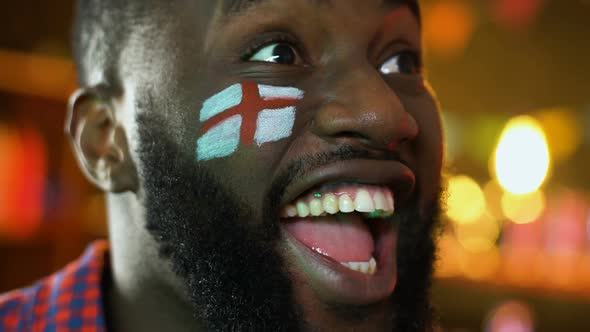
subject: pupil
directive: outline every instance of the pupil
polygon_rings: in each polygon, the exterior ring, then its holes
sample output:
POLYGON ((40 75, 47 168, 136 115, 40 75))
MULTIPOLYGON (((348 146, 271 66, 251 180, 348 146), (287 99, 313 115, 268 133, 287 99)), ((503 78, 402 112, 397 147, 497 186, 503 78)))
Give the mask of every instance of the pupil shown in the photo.
POLYGON ((411 54, 407 53, 401 53, 399 59, 399 66, 400 72, 409 74, 413 74, 416 73, 417 63, 416 59, 411 54))
POLYGON ((289 45, 285 44, 279 44, 274 48, 273 52, 273 56, 278 64, 294 64, 295 60, 295 56, 296 56, 293 50, 289 45))

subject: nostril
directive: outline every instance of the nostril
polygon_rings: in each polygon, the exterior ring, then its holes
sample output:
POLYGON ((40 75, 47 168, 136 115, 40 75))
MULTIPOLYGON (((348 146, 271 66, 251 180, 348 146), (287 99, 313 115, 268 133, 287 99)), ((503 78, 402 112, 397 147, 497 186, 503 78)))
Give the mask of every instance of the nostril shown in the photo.
POLYGON ((399 147, 411 141, 411 139, 407 137, 404 137, 393 141, 387 145, 388 150, 393 152, 398 150, 399 147))
POLYGON ((414 139, 411 137, 401 137, 397 139, 396 139, 389 144, 388 147, 391 151, 395 150, 402 145, 404 145, 409 143, 414 139))

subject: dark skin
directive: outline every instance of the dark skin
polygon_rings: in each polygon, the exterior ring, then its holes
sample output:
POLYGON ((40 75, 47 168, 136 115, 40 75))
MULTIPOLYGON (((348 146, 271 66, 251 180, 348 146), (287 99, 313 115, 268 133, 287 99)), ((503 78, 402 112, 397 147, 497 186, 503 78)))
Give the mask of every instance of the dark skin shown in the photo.
MULTIPOLYGON (((340 0, 329 2, 314 2, 306 0, 272 0, 227 16, 221 1, 180 1, 170 5, 161 5, 158 11, 139 22, 135 37, 124 49, 119 75, 120 86, 107 85, 98 74, 89 87, 73 98, 68 128, 79 160, 89 178, 108 194, 113 271, 107 298, 107 314, 110 326, 116 331, 191 331, 203 329, 203 323, 194 320, 183 280, 172 271, 168 262, 157 254, 158 243, 145 229, 141 164, 138 151, 136 112, 142 109, 161 110, 162 125, 172 142, 182 151, 193 151, 200 129, 199 114, 203 101, 231 84, 247 81, 279 86, 294 86, 306 92, 305 98, 298 104, 295 126, 291 137, 263 146, 242 146, 230 157, 202 162, 202 166, 222 180, 222 184, 254 212, 253 219, 241 221, 254 226, 262 222, 265 202, 272 182, 288 164, 305 156, 329 151, 342 146, 350 146, 376 154, 394 151, 404 163, 403 169, 409 173, 411 185, 419 214, 438 199, 442 158, 442 130, 435 98, 418 71, 385 75, 378 70, 388 59, 404 52, 420 55, 421 50, 421 33, 417 18, 407 7, 375 1, 340 0), (294 63, 282 64, 248 60, 261 48, 279 41, 293 47, 294 63)), ((394 309, 386 296, 367 303, 351 303, 328 291, 317 288, 302 269, 297 257, 285 244, 276 249, 287 263, 296 301, 303 310, 304 319, 317 330, 389 331, 393 328, 387 314, 394 309), (361 305, 364 319, 350 320, 345 317, 346 308, 361 305), (335 305, 345 310, 331 310, 335 305)), ((290 192, 288 187, 284 196, 291 199, 290 192)))

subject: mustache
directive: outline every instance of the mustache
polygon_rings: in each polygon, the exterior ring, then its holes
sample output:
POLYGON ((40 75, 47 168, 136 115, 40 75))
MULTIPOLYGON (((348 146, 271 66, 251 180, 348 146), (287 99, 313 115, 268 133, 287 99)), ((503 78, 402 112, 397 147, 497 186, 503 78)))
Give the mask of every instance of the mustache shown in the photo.
POLYGON ((274 211, 279 209, 279 203, 282 199, 287 186, 296 179, 302 177, 316 169, 335 163, 350 160, 365 159, 383 161, 396 161, 410 168, 407 162, 403 160, 400 154, 396 151, 375 151, 364 149, 351 145, 342 145, 334 149, 319 153, 306 155, 288 164, 283 171, 279 172, 276 180, 272 183, 271 188, 267 196, 269 200, 266 205, 269 210, 274 211))

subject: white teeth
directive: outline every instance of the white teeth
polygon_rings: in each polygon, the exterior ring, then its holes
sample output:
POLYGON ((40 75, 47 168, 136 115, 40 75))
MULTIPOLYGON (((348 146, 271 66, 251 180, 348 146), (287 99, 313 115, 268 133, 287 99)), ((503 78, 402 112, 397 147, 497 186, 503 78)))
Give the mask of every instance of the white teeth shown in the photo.
POLYGON ((309 216, 310 212, 308 206, 304 202, 300 201, 299 201, 296 206, 298 214, 299 217, 304 218, 308 216, 309 216))
POLYGON ((391 192, 388 191, 386 194, 386 198, 388 205, 388 211, 395 211, 395 209, 394 200, 392 195, 391 192))
POLYGON ((376 271, 377 267, 376 260, 372 257, 371 260, 367 262, 354 262, 340 263, 344 266, 352 270, 371 275, 374 275, 376 271))
POLYGON ((372 257, 369 263, 370 263, 369 272, 372 275, 376 272, 377 268, 377 264, 375 259, 372 257))
POLYGON ((349 213, 355 211, 355 208, 352 200, 349 195, 345 194, 339 197, 339 207, 341 212, 345 213, 349 213))
POLYGON ((359 263, 359 268, 360 272, 367 274, 369 270, 370 263, 361 263, 360 265, 359 263))
POLYGON ((332 194, 327 194, 324 196, 323 203, 323 207, 326 212, 330 214, 335 214, 339 212, 340 211, 338 203, 338 200, 336 196, 332 194))
POLYGON ((387 207, 387 203, 385 195, 380 191, 377 191, 373 198, 375 205, 375 209, 378 210, 383 210, 383 211, 387 210, 386 205, 387 207))
POLYGON ((290 204, 284 207, 280 213, 280 218, 291 218, 300 217, 300 218, 325 216, 340 213, 362 212, 367 218, 385 218, 393 215, 395 208, 395 202, 391 191, 383 188, 377 188, 371 189, 360 188, 354 193, 342 193, 332 192, 315 194, 315 195, 300 199, 294 204, 290 204), (352 197, 356 198, 353 201, 352 197))
POLYGON ((310 212, 312 216, 319 216, 323 214, 324 213, 324 209, 322 203, 322 201, 318 199, 314 199, 310 202, 309 206, 310 212))
POLYGON ((285 209, 285 213, 287 217, 292 218, 297 216, 298 214, 297 208, 293 205, 288 205, 285 209))
POLYGON ((355 201, 355 210, 359 212, 372 212, 375 210, 375 206, 373 201, 370 196, 369 192, 365 190, 359 190, 357 193, 355 201))

